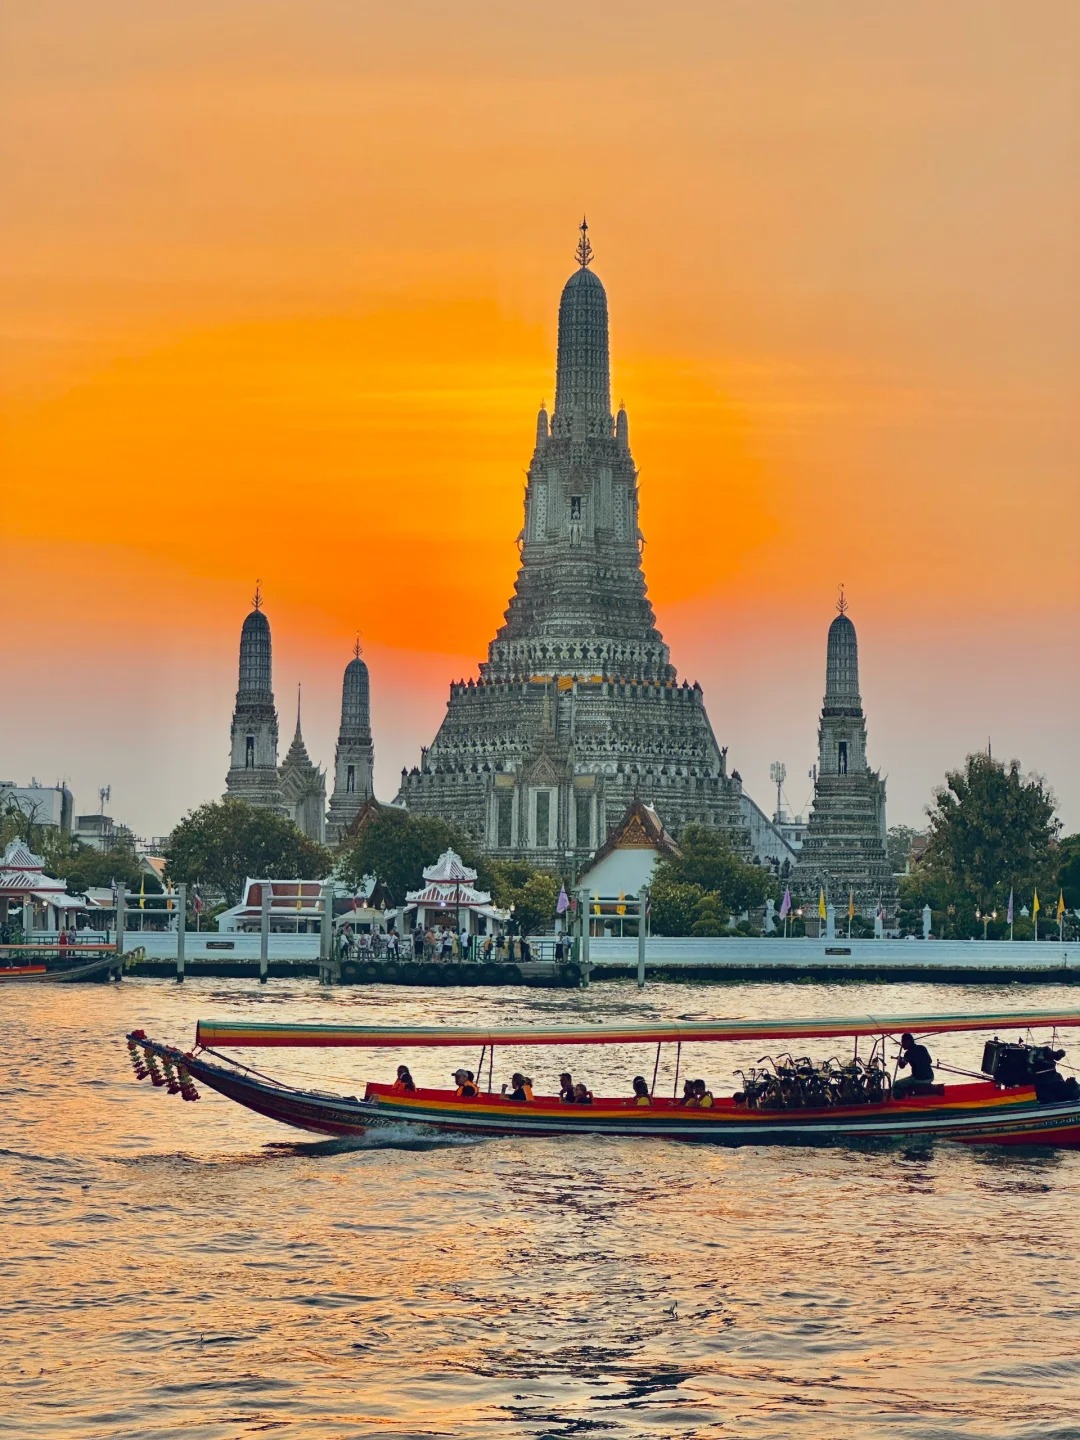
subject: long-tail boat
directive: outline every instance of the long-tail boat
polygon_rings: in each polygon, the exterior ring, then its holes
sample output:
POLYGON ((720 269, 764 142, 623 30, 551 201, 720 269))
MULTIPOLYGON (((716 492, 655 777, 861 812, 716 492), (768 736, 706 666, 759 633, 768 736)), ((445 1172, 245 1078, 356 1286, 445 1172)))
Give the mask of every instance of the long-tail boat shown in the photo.
POLYGON ((190 1101, 198 1098, 197 1082, 274 1121, 327 1136, 355 1136, 386 1126, 487 1136, 572 1134, 663 1137, 734 1144, 841 1143, 864 1139, 932 1137, 978 1144, 1080 1147, 1080 1095, 1076 1080, 1058 1073, 1057 1030, 1080 1026, 1080 1013, 1042 1010, 968 1015, 865 1016, 840 1019, 682 1021, 641 1026, 600 1023, 549 1028, 411 1027, 199 1021, 193 1050, 162 1044, 136 1029, 126 1039, 136 1074, 190 1101), (404 1089, 369 1081, 362 1096, 303 1089, 277 1081, 221 1053, 221 1048, 346 1047, 368 1050, 481 1049, 468 1094, 437 1088, 404 1089), (656 1046, 656 1062, 648 1098, 592 1098, 580 1105, 541 1095, 523 1102, 492 1091, 495 1050, 542 1046, 555 1050, 590 1045, 656 1046), (791 1061, 752 1071, 733 1096, 690 1105, 655 1093, 662 1047, 675 1046, 675 1095, 683 1049, 687 1044, 852 1039, 873 1039, 870 1061, 791 1061), (921 1038, 968 1031, 1021 1033, 1021 1039, 985 1043, 981 1075, 958 1071, 965 1084, 917 1084, 901 1096, 892 1094, 893 1075, 884 1061, 885 1041, 909 1032, 921 1038), (1034 1030, 1050 1033, 1041 1044, 1031 1037, 1034 1030))

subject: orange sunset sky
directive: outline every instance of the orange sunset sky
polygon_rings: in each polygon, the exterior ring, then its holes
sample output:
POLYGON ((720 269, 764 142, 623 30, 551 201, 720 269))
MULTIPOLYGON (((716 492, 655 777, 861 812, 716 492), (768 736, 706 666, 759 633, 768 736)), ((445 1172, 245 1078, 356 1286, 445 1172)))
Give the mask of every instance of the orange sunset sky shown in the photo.
POLYGON ((1051 780, 1067 829, 1080 829, 1077 478, 1080 7, 1068 0, 671 0, 665 5, 333 0, 9 0, 0 19, 0 464, 0 546, 5 642, 0 779, 69 779, 81 812, 111 783, 113 814, 149 835, 224 789, 238 634, 258 576, 272 625, 283 754, 301 681, 309 751, 331 767, 342 672, 359 628, 372 675, 378 794, 386 800, 439 726, 449 679, 474 673, 510 594, 537 405, 552 398, 557 305, 585 210, 612 312, 614 397, 626 401, 640 480, 649 590, 680 675, 703 683, 713 727, 758 803, 770 809, 769 761, 785 760, 792 806, 805 806, 824 679, 825 633, 843 580, 859 632, 871 761, 889 775, 889 822, 916 823, 944 770, 987 742, 1051 780))

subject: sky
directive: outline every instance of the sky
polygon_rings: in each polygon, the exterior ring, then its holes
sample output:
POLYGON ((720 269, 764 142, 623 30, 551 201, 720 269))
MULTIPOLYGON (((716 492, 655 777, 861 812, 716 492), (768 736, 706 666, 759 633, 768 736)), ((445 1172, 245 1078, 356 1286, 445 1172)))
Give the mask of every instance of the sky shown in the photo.
POLYGON ((240 627, 258 579, 271 623, 283 755, 302 684, 305 739, 314 759, 332 769, 342 673, 359 631, 372 678, 377 794, 387 800, 439 725, 451 679, 476 674, 511 592, 537 405, 552 398, 558 300, 585 212, 611 312, 614 402, 625 401, 640 484, 649 592, 679 675, 702 683, 713 728, 752 796, 771 809, 770 761, 784 761, 791 808, 806 809, 824 681, 825 637, 842 581, 858 631, 870 761, 888 776, 888 821, 918 825, 943 773, 986 745, 1048 778, 1067 830, 1080 830, 1077 519, 1080 368, 1080 9, 1070 0, 593 0, 593 4, 334 0, 95 0, 10 0, 0 17, 0 564, 6 662, 0 718, 0 779, 68 780, 81 813, 110 785, 112 814, 149 837, 224 789, 240 627))

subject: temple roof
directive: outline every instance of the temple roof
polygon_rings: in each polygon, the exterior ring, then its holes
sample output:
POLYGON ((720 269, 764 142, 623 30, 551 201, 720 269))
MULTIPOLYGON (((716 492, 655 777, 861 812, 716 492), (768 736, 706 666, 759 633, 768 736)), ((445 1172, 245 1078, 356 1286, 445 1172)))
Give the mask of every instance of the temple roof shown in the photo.
POLYGON ((599 848, 590 864, 590 868, 615 850, 624 849, 650 849, 664 855, 678 855, 680 851, 675 841, 666 830, 655 808, 635 797, 610 833, 604 845, 599 848))
POLYGON ((477 871, 465 865, 458 854, 451 849, 447 849, 432 866, 427 867, 422 871, 425 881, 444 882, 474 882, 477 877, 477 871))
POLYGON ((280 768, 280 773, 283 780, 289 775, 315 782, 324 780, 323 772, 312 762, 302 736, 301 723, 299 686, 296 727, 290 747, 280 768))

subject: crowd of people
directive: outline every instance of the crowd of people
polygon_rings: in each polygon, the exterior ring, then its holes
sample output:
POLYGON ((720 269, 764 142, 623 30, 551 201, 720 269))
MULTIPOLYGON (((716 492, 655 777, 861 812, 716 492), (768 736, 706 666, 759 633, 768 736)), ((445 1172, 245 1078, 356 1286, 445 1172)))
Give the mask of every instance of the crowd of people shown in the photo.
MULTIPOLYGON (((593 1105, 593 1094, 584 1083, 574 1081, 570 1072, 561 1072, 559 1079, 558 1102, 570 1105, 593 1105)), ((714 1098, 704 1079, 686 1080, 678 1106, 703 1109, 714 1107, 714 1098)), ((528 1103, 534 1100, 533 1079, 522 1072, 514 1072, 509 1082, 501 1085, 500 1098, 519 1103, 528 1103)), ((475 1073, 463 1066, 453 1072, 455 1098, 479 1098, 480 1090, 475 1073)), ((621 1103, 633 1107, 644 1107, 653 1105, 653 1094, 645 1077, 638 1075, 631 1082, 631 1095, 621 1103)), ((398 1065, 392 1090, 397 1093, 412 1093, 417 1089, 407 1065, 398 1065)))
MULTIPOLYGON (((354 930, 348 922, 340 930, 337 941, 339 959, 408 959, 449 963, 456 961, 512 963, 529 963, 534 957, 533 948, 527 937, 504 934, 472 935, 464 926, 459 931, 443 926, 417 926, 404 938, 392 926, 385 933, 354 930)), ((569 937, 558 936, 555 942, 553 955, 557 963, 570 958, 571 942, 569 937)))

